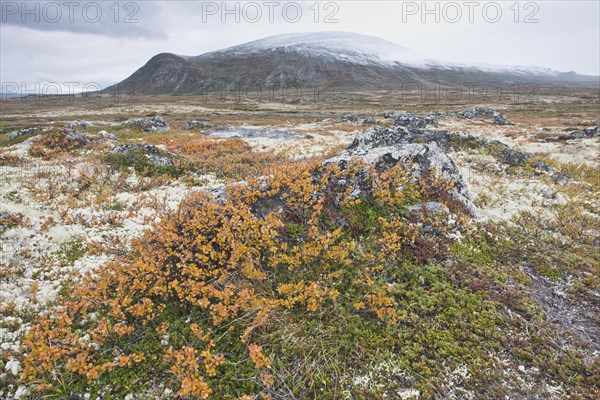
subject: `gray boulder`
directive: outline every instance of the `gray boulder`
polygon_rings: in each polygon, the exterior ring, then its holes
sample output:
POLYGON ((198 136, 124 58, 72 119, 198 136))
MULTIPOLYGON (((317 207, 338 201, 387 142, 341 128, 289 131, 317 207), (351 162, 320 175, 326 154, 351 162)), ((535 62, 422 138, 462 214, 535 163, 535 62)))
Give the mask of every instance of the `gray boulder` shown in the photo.
POLYGON ((203 128, 212 126, 211 124, 206 122, 207 121, 199 120, 192 120, 183 125, 180 129, 181 130, 192 130, 198 128, 203 128))
POLYGON ((135 118, 122 122, 122 125, 139 128, 145 131, 154 131, 159 132, 168 131, 170 128, 167 122, 160 116, 156 116, 151 118, 135 118))
POLYGON ((406 127, 410 129, 422 129, 428 126, 438 126, 438 122, 436 118, 431 116, 423 117, 418 117, 413 114, 409 113, 401 112, 390 114, 388 118, 394 119, 394 126, 399 126, 406 127))
POLYGON ((386 128, 378 127, 367 135, 357 137, 350 147, 358 145, 363 141, 367 140, 378 145, 389 146, 400 143, 435 143, 445 151, 456 149, 470 148, 475 149, 484 149, 488 152, 496 157, 502 163, 512 166, 525 166, 531 157, 528 153, 522 152, 511 148, 507 145, 497 140, 491 140, 459 132, 450 132, 443 130, 411 129, 404 127, 398 127, 386 128))
POLYGON ((494 116, 494 124, 499 125, 512 125, 512 123, 508 122, 505 115, 501 114, 497 114, 499 115, 494 116))
POLYGON ((349 146, 347 151, 351 151, 365 149, 394 146, 403 143, 407 143, 406 140, 412 134, 407 128, 401 127, 394 127, 390 128, 386 127, 374 127, 364 131, 355 138, 353 142, 349 146))
POLYGON ((467 119, 475 119, 483 117, 492 117, 494 124, 501 125, 512 125, 507 119, 505 115, 498 112, 491 108, 487 107, 470 107, 466 109, 457 113, 457 117, 467 119))
POLYGON ((596 138, 600 137, 600 126, 594 126, 596 127, 585 128, 581 130, 577 130, 569 132, 563 135, 553 137, 545 138, 544 141, 549 142, 565 141, 569 140, 578 139, 592 138, 596 138))
POLYGON ((465 204, 470 211, 474 212, 475 208, 459 170, 454 162, 442 149, 436 142, 422 143, 411 143, 410 138, 414 136, 409 130, 404 127, 385 128, 381 127, 373 127, 361 133, 342 154, 326 161, 333 162, 343 165, 355 157, 373 164, 383 163, 389 166, 394 165, 400 162, 410 166, 413 174, 419 176, 434 170, 445 178, 453 181, 455 186, 451 193, 455 198, 465 204))
POLYGON ((593 138, 600 137, 600 126, 596 126, 594 127, 586 128, 584 129, 570 132, 566 135, 568 139, 569 138, 577 139, 578 138, 593 138))
POLYGON ((170 167, 174 166, 174 156, 167 152, 162 150, 155 146, 146 144, 124 144, 113 147, 109 151, 110 154, 116 154, 124 156, 133 161, 137 157, 141 155, 145 156, 153 165, 160 167, 170 167))
POLYGON ((456 114, 460 118, 470 119, 474 119, 486 116, 494 116, 498 113, 491 108, 487 107, 477 107, 473 106, 475 107, 470 107, 461 111, 456 114))

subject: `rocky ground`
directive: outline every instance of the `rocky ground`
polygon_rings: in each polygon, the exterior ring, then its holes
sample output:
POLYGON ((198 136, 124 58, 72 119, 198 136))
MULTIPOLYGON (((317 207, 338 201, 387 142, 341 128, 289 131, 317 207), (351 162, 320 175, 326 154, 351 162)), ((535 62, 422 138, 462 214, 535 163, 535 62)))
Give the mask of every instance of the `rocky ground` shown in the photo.
MULTIPOLYGON (((312 104, 202 104, 142 102, 106 106, 25 104, 22 108, 15 99, 3 108, 0 139, 0 383, 1 398, 29 398, 28 386, 17 378, 22 369, 23 338, 38 314, 43 314, 65 285, 74 285, 85 274, 92 274, 106 262, 127 253, 131 243, 193 192, 203 191, 219 197, 225 184, 265 175, 276 165, 315 161, 341 164, 358 157, 368 162, 394 164, 411 160, 410 167, 418 177, 433 170, 456 183, 451 193, 474 217, 475 223, 497 226, 535 247, 543 242, 556 253, 539 254, 527 249, 519 266, 525 290, 553 328, 562 346, 576 346, 596 369, 600 352, 600 293, 597 280, 600 245, 600 183, 600 149, 598 99, 574 99, 549 105, 545 100, 558 98, 551 96, 523 105, 488 104, 472 108, 472 104, 408 105, 392 111, 375 104, 343 104, 327 112, 312 104), (574 255, 566 247, 584 245, 589 254, 574 255)), ((540 367, 517 365, 515 370, 506 367, 506 398, 572 398, 592 398, 593 388, 579 393, 538 374, 540 367)), ((451 377, 457 382, 449 398, 481 398, 475 391, 460 388, 469 372, 456 370, 451 377)), ((419 398, 419 391, 407 386, 398 398, 419 398)), ((427 204, 433 211, 443 204, 427 204)))

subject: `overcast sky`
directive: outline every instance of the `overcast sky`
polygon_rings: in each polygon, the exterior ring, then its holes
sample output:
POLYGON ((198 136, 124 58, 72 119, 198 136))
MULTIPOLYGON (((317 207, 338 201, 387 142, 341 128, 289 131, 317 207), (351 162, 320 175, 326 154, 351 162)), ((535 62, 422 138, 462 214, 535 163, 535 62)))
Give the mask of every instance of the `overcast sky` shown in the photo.
POLYGON ((348 31, 378 36, 414 50, 431 58, 464 63, 511 65, 534 65, 591 75, 600 75, 600 1, 543 1, 525 2, 505 1, 488 2, 482 1, 429 2, 424 6, 423 1, 298 1, 212 2, 190 1, 121 1, 115 8, 115 1, 45 1, 29 2, 0 0, 0 79, 5 90, 7 83, 25 84, 27 89, 50 82, 74 86, 93 85, 104 87, 123 80, 157 53, 168 52, 185 55, 195 55, 276 34, 315 31, 348 31))

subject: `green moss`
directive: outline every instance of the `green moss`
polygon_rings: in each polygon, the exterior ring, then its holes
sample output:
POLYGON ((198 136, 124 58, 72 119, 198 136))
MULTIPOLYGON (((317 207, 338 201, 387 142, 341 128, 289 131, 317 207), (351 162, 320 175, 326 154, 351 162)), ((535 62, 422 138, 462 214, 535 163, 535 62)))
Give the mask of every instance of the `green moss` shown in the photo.
POLYGON ((364 235, 371 235, 377 230, 380 224, 379 219, 384 213, 384 206, 378 204, 374 204, 364 201, 346 207, 343 211, 348 216, 349 227, 349 231, 359 236, 364 235))
POLYGON ((167 175, 174 177, 178 177, 190 172, 192 165, 182 160, 175 160, 175 164, 172 166, 160 166, 152 163, 144 153, 139 151, 133 151, 133 156, 122 154, 108 154, 104 157, 104 161, 108 164, 120 170, 127 171, 131 169, 142 176, 150 177, 154 176, 167 175))
POLYGON ((77 260, 84 256, 87 252, 87 248, 82 240, 73 240, 71 241, 65 242, 60 245, 59 253, 59 257, 63 265, 68 266, 73 266, 77 260))

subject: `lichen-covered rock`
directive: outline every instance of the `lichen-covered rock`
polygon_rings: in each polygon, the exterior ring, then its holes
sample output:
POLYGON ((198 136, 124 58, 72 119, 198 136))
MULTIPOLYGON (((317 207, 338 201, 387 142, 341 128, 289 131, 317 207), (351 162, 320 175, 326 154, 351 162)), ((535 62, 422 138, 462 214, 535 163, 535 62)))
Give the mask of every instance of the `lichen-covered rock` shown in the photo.
POLYGON ((485 116, 494 116, 497 112, 491 108, 487 107, 477 107, 473 106, 475 107, 470 107, 461 111, 456 114, 460 118, 470 119, 474 119, 485 116))
POLYGON ((394 126, 399 126, 406 127, 412 129, 422 129, 428 126, 438 126, 438 122, 436 118, 431 116, 423 117, 418 117, 413 114, 409 113, 401 112, 390 114, 389 118, 394 119, 394 126))
POLYGON ((366 149, 380 147, 393 146, 404 142, 411 134, 409 130, 403 127, 394 127, 390 128, 386 127, 374 127, 364 131, 356 137, 352 143, 348 146, 348 151, 352 151, 356 149, 366 149))
POLYGON ((465 204, 470 211, 474 212, 475 208, 459 170, 451 158, 435 142, 423 143, 411 143, 409 139, 413 135, 406 127, 395 127, 391 128, 373 127, 361 133, 342 154, 328 160, 325 162, 334 162, 342 165, 354 158, 358 158, 373 164, 384 163, 388 165, 392 165, 402 162, 410 166, 415 176, 420 176, 426 173, 435 171, 446 179, 452 180, 455 184, 452 194, 455 198, 465 204))
POLYGON ((123 122, 122 125, 139 128, 145 131, 154 131, 159 132, 168 131, 170 128, 167 122, 160 116, 156 116, 151 118, 134 118, 123 122))
POLYGON ((593 138, 600 137, 600 126, 597 125, 597 126, 575 131, 570 132, 566 135, 567 139, 588 138, 593 138))
POLYGON ((493 117, 494 124, 501 125, 512 125, 507 119, 505 115, 498 112, 491 108, 487 107, 470 107, 457 113, 457 117, 467 119, 474 119, 482 117, 493 117))
POLYGON ((145 156, 153 165, 160 167, 172 167, 174 164, 174 156, 162 150, 155 146, 146 144, 124 144, 113 147, 109 151, 110 154, 119 154, 133 160, 141 154, 145 156))
POLYGON ((531 158, 530 154, 517 150, 511 148, 507 145, 497 140, 490 140, 483 138, 460 132, 450 132, 443 130, 411 129, 404 127, 393 127, 389 128, 381 127, 376 127, 357 137, 350 147, 359 146, 364 146, 366 142, 372 145, 383 146, 391 146, 395 144, 408 143, 435 143, 446 152, 456 148, 463 148, 484 149, 498 158, 499 161, 510 166, 525 166, 531 158))

